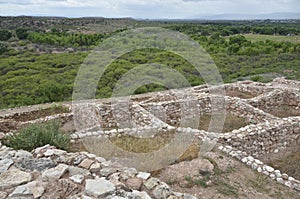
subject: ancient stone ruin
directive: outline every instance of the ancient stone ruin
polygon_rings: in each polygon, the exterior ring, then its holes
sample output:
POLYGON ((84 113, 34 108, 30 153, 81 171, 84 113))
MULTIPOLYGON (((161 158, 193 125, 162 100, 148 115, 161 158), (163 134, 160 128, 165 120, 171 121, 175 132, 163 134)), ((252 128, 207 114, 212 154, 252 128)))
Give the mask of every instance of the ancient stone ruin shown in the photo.
MULTIPOLYGON (((15 198, 102 198, 195 198, 191 195, 172 191, 167 184, 151 176, 150 172, 152 167, 148 165, 143 165, 112 153, 104 153, 96 147, 86 146, 94 144, 88 140, 129 136, 154 138, 156 134, 169 135, 177 134, 190 135, 196 138, 199 145, 199 155, 203 155, 214 148, 227 154, 239 160, 258 172, 268 176, 278 182, 293 189, 300 191, 300 181, 291 176, 263 163, 260 159, 261 155, 278 153, 285 150, 287 146, 300 145, 300 82, 278 78, 269 83, 260 83, 248 81, 239 82, 217 87, 198 86, 179 90, 173 90, 132 96, 128 102, 125 98, 115 99, 105 99, 76 103, 63 103, 71 111, 57 112, 35 117, 37 111, 48 108, 52 105, 33 106, 0 111, 0 140, 31 123, 42 122, 55 119, 60 119, 64 128, 68 128, 74 145, 85 145, 85 149, 90 149, 89 152, 80 152, 68 153, 50 146, 46 146, 35 149, 32 153, 20 150, 16 151, 1 144, 0 153, 0 198, 10 197, 15 198), (244 124, 236 129, 223 129, 224 117, 222 121, 222 112, 228 116, 243 118, 244 124), (212 118, 208 128, 203 128, 198 124, 202 117, 212 118), (218 96, 218 90, 224 91, 225 96, 218 96)), ((180 156, 174 156, 167 161, 174 161, 180 156)), ((175 150, 170 146, 169 152, 175 150)))

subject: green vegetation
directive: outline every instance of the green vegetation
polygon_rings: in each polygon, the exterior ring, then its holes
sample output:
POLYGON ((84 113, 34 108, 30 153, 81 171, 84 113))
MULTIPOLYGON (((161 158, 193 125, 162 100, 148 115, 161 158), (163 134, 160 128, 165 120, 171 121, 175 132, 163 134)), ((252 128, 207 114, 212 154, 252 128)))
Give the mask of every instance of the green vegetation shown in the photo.
POLYGON ((224 195, 229 196, 233 196, 238 197, 238 188, 229 184, 223 180, 221 179, 219 179, 215 181, 215 183, 217 186, 217 188, 218 192, 224 195))
MULTIPOLYGON (((71 100, 75 77, 80 66, 89 53, 87 49, 91 49, 109 36, 124 30, 124 26, 116 30, 99 34, 92 32, 76 32, 76 26, 55 26, 34 28, 21 26, 15 29, 3 27, 1 30, 0 57, 0 109, 25 105, 71 100), (66 53, 66 49, 72 47, 74 53, 66 53), (50 54, 53 50, 58 52, 50 54)), ((292 79, 300 80, 300 42, 296 42, 291 38, 298 38, 300 33, 300 23, 282 23, 278 24, 266 22, 211 22, 207 23, 191 22, 141 22, 136 22, 136 26, 158 26, 182 32, 195 40, 208 52, 218 68, 225 83, 246 79, 264 82, 272 80, 263 74, 275 74, 292 79), (290 34, 296 36, 286 36, 290 34)), ((156 49, 143 49, 128 53, 118 58, 112 63, 107 68, 99 81, 96 92, 96 98, 102 98, 111 97, 112 92, 119 79, 130 70, 140 65, 156 63, 168 66, 180 72, 192 86, 199 85, 205 83, 193 66, 181 57, 175 54, 156 49)), ((156 91, 165 90, 164 85, 154 84, 147 84, 135 90, 135 94, 156 91)))
POLYGON ((190 184, 187 186, 191 186, 190 187, 194 185, 204 187, 202 188, 207 188, 208 186, 207 184, 210 180, 210 175, 208 174, 206 175, 201 178, 193 178, 190 176, 185 176, 185 180, 190 184))
POLYGON ((7 47, 8 46, 3 43, 0 43, 0 55, 4 53, 8 50, 7 47))
POLYGON ((87 53, 49 54, 42 54, 42 55, 27 53, 13 56, 6 56, 1 58, 0 81, 0 88, 1 92, 0 103, 1 108, 35 104, 57 101, 71 100, 73 84, 77 71, 82 61, 83 61, 87 53))
POLYGON ((270 23, 266 21, 264 22, 239 21, 226 21, 222 22, 216 21, 206 22, 200 23, 196 21, 192 22, 184 22, 186 23, 175 22, 165 23, 168 24, 163 27, 167 27, 173 30, 184 32, 187 34, 199 34, 204 36, 208 36, 217 33, 222 36, 226 36, 238 34, 250 34, 281 35, 285 36, 289 34, 299 35, 300 33, 299 27, 300 27, 299 23, 270 23))
POLYGON ((261 174, 256 174, 256 178, 254 179, 249 179, 247 183, 257 191, 260 192, 265 193, 269 193, 271 189, 267 186, 269 184, 268 180, 270 179, 266 176, 261 174))
POLYGON ((81 34, 77 33, 73 34, 68 34, 64 32, 55 32, 43 33, 33 32, 28 34, 27 39, 34 43, 45 44, 60 46, 71 46, 75 47, 84 46, 94 46, 100 43, 101 39, 105 37, 105 35, 99 34, 81 34))
POLYGON ((0 41, 6 41, 10 39, 11 37, 12 39, 12 33, 10 31, 6 30, 0 30, 0 41))
POLYGON ((299 43, 300 41, 300 36, 296 35, 292 36, 273 35, 269 35, 251 34, 247 34, 243 36, 245 36, 247 40, 249 40, 253 42, 264 41, 271 40, 269 41, 282 42, 286 42, 299 43))
POLYGON ((60 149, 67 150, 69 149, 70 141, 70 137, 66 134, 64 134, 59 130, 60 124, 58 121, 51 121, 47 123, 36 124, 32 124, 30 125, 26 128, 21 129, 19 133, 12 135, 8 137, 5 143, 8 146, 13 148, 17 150, 22 149, 24 150, 31 151, 36 148, 39 147, 49 144, 56 147, 60 149))
POLYGON ((29 29, 23 28, 20 28, 16 29, 16 34, 17 38, 23 40, 21 39, 26 39, 29 34, 29 29))

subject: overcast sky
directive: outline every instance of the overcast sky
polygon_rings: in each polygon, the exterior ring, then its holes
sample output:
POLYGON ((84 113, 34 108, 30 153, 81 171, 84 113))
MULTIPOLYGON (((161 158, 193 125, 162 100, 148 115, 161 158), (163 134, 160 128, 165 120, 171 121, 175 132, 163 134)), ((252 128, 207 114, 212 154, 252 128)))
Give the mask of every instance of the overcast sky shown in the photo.
POLYGON ((190 18, 196 16, 207 16, 228 13, 251 14, 262 14, 280 12, 289 12, 300 13, 300 0, 0 0, 0 15, 11 15, 15 16, 19 15, 50 16, 60 16, 75 17, 92 16, 115 17, 122 17, 145 18, 155 19, 160 18, 190 18))

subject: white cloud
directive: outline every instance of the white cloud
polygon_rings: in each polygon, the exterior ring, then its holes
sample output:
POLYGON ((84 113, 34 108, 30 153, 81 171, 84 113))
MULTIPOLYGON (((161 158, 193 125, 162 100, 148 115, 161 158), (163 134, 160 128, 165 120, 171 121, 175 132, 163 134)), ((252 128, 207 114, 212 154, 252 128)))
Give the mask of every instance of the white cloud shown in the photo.
POLYGON ((0 4, 10 4, 23 5, 27 5, 32 3, 32 1, 30 0, 18 1, 20 0, 9 0, 11 1, 5 0, 0 0, 0 4))

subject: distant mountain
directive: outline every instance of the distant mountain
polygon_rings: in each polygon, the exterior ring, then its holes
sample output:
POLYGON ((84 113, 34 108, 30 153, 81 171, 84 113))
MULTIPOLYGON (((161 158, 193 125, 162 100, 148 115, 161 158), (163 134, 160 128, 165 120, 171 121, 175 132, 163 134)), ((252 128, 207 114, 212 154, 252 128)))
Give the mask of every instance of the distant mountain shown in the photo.
POLYGON ((237 14, 233 14, 227 13, 229 14, 224 14, 207 16, 201 15, 191 17, 188 19, 199 19, 218 20, 248 20, 267 19, 300 19, 300 13, 278 13, 260 14, 241 14, 235 13, 237 14))

